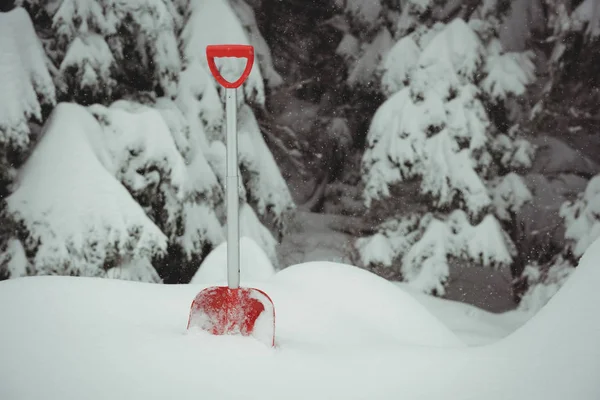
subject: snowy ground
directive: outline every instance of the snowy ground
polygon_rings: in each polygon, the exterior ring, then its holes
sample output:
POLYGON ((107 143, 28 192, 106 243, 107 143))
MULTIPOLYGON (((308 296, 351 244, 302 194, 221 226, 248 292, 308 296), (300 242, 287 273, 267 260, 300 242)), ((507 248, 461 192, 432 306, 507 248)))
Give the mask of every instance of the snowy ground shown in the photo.
POLYGON ((0 355, 0 399, 99 399, 116 398, 139 399, 344 399, 525 399, 560 399, 597 400, 600 396, 598 373, 600 369, 600 318, 597 313, 599 273, 595 260, 600 259, 600 242, 596 242, 582 259, 582 264, 548 305, 516 331, 501 340, 480 340, 459 328, 476 320, 493 330, 498 338, 518 325, 508 317, 492 318, 485 312, 469 313, 464 305, 409 294, 397 286, 357 268, 331 263, 308 263, 288 268, 255 285, 271 295, 277 310, 277 349, 272 349, 250 338, 212 336, 185 332, 190 301, 204 285, 155 285, 103 279, 58 277, 24 278, 0 282, 0 355), (472 343, 493 341, 483 346, 466 346, 459 338, 472 343))

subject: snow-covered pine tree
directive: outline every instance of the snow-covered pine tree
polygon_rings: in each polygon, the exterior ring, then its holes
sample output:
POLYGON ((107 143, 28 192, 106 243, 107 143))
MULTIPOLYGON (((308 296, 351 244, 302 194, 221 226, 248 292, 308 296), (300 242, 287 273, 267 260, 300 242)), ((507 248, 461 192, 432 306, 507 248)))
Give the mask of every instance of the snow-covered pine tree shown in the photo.
MULTIPOLYGON (((128 2, 110 7, 102 0, 65 0, 52 3, 22 0, 32 14, 39 17, 39 31, 54 68, 54 81, 60 89, 61 100, 81 102, 90 106, 82 107, 72 103, 59 103, 46 122, 42 141, 19 173, 15 190, 8 198, 4 218, 18 228, 4 243, 0 269, 4 275, 43 274, 61 274, 99 276, 157 282, 162 279, 173 282, 186 281, 191 277, 208 251, 223 240, 224 114, 217 84, 207 71, 204 50, 206 44, 226 42, 248 43, 243 28, 227 2, 145 0, 137 6, 128 2), (225 21, 230 29, 208 29, 216 21, 225 21), (48 29, 57 31, 59 40, 43 39, 48 29), (118 61, 129 56, 131 63, 118 61)), ((260 68, 255 67, 240 99, 240 137, 248 142, 241 164, 247 187, 242 192, 242 233, 251 236, 276 262, 274 237, 257 217, 272 214, 282 226, 283 215, 293 209, 291 196, 265 143, 247 102, 264 102, 264 92, 260 68), (246 204, 249 199, 256 211, 246 204)), ((239 64, 228 72, 240 76, 239 64)))
POLYGON ((364 195, 366 205, 370 207, 376 201, 389 201, 392 187, 417 181, 428 211, 411 213, 383 224, 375 236, 358 239, 357 246, 364 264, 399 265, 403 279, 423 291, 442 295, 452 259, 470 260, 485 266, 497 266, 510 264, 515 253, 514 245, 495 215, 512 211, 527 198, 528 192, 517 175, 497 176, 521 164, 530 163, 531 149, 527 142, 515 140, 514 131, 500 136, 491 122, 484 103, 504 100, 507 95, 520 95, 533 78, 533 66, 528 54, 513 54, 504 52, 498 38, 497 21, 486 3, 470 14, 468 22, 458 17, 447 23, 437 22, 428 27, 420 22, 435 6, 434 2, 409 0, 397 20, 396 33, 399 38, 378 68, 381 73, 381 89, 388 98, 375 114, 367 136, 368 146, 363 158, 364 195))

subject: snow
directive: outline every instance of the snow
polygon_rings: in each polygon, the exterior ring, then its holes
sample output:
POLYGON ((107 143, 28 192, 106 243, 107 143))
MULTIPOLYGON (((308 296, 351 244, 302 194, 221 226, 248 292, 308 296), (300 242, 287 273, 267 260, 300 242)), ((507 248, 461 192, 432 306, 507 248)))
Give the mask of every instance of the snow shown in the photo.
POLYGON ((29 143, 29 129, 26 122, 33 117, 41 119, 41 111, 40 100, 49 104, 53 104, 55 100, 55 88, 47 68, 44 51, 38 39, 29 15, 23 8, 17 7, 11 11, 0 13, 0 46, 2 53, 0 60, 0 86, 3 94, 0 98, 0 141, 3 145, 10 144, 14 149, 24 150, 29 143))
POLYGON ((14 278, 27 276, 28 260, 22 243, 18 239, 10 238, 6 245, 6 249, 0 256, 0 272, 2 272, 10 278, 14 278))
POLYGON ((420 50, 418 46, 410 36, 407 36, 398 41, 391 49, 385 58, 382 67, 384 72, 382 78, 382 88, 385 94, 390 95, 400 90, 406 86, 405 82, 409 81, 411 75, 417 66, 420 50))
MULTIPOLYGON (((596 261, 600 256, 600 241, 592 245, 569 280, 542 310, 514 332, 495 342, 473 347, 464 347, 449 330, 419 302, 436 303, 415 297, 378 277, 350 266, 328 263, 307 263, 283 270, 258 286, 272 297, 277 314, 277 349, 272 349, 250 338, 213 336, 202 333, 185 333, 189 306, 201 285, 157 285, 101 279, 64 277, 30 277, 0 282, 0 304, 12 304, 0 309, 1 330, 0 397, 25 399, 56 398, 106 399, 116 396, 132 399, 166 398, 193 399, 200 397, 224 399, 387 399, 407 398, 429 400, 444 398, 500 400, 505 399, 554 400, 569 398, 596 400, 600 395, 596 372, 600 369, 600 346, 597 340, 600 324, 596 308, 600 295, 596 289, 600 279, 596 261)), ((516 325, 517 315, 496 320, 496 324, 516 325)), ((481 313, 474 319, 488 322, 489 314, 481 313)), ((455 307, 453 315, 464 317, 464 312, 455 307)), ((453 304, 439 305, 438 312, 453 304)))
POLYGON ((549 269, 543 273, 540 272, 540 267, 536 265, 528 265, 523 272, 523 277, 525 277, 529 286, 526 292, 523 296, 519 304, 518 309, 526 312, 535 313, 545 306, 551 298, 555 295, 568 279, 574 270, 573 266, 563 260, 559 259, 551 265, 549 269))
MULTIPOLYGON (((492 151, 501 157, 500 161, 503 166, 512 169, 531 168, 537 150, 540 146, 536 145, 525 139, 519 138, 514 140, 510 137, 504 134, 499 134, 492 143, 492 151)), ((553 145, 561 145, 563 144, 554 142, 553 145)), ((518 126, 514 126, 515 132, 518 126)))
POLYGON ((377 110, 372 120, 367 137, 368 147, 364 153, 362 162, 365 170, 363 176, 365 183, 364 197, 366 206, 370 206, 372 200, 389 196, 388 186, 401 180, 414 176, 416 170, 418 171, 423 155, 423 150, 425 139, 424 133, 419 129, 420 119, 406 117, 416 115, 416 108, 410 98, 410 88, 404 88, 387 99, 377 110))
POLYGON ((442 60, 449 63, 457 74, 467 80, 472 80, 482 60, 483 52, 483 47, 481 42, 477 36, 467 24, 461 18, 456 18, 439 33, 433 37, 429 43, 425 46, 419 62, 423 66, 432 64, 442 60))
POLYGON ((133 281, 157 283, 162 283, 162 281, 151 262, 148 258, 140 257, 134 257, 136 258, 129 257, 129 259, 121 262, 118 266, 111 268, 106 271, 106 278, 111 279, 117 279, 133 281))
POLYGON ((456 245, 452 239, 453 237, 450 227, 446 225, 443 221, 433 218, 428 224, 422 237, 411 248, 403 258, 402 268, 403 276, 410 285, 426 293, 430 293, 434 292, 440 295, 445 293, 444 285, 449 275, 449 268, 447 258, 448 255, 457 253, 456 245))
MULTIPOLYGON (((239 243, 240 249, 240 283, 242 287, 248 282, 259 282, 264 281, 271 277, 275 272, 274 267, 266 253, 255 241, 248 237, 242 236, 239 243)), ((190 284, 202 284, 223 285, 227 285, 227 242, 223 242, 208 254, 191 280, 190 284)))
POLYGON ((533 53, 527 52, 523 53, 509 52, 507 53, 490 55, 486 61, 486 71, 487 75, 482 83, 482 87, 489 95, 498 100, 503 100, 510 94, 519 96, 525 93, 527 86, 535 80, 535 65, 533 62, 533 53))
POLYGON ((203 149, 207 148, 208 144, 207 140, 225 137, 221 133, 225 117, 225 111, 216 87, 213 83, 214 79, 208 71, 208 67, 204 67, 200 64, 196 62, 187 65, 181 73, 178 93, 176 97, 175 102, 187 120, 190 127, 192 137, 201 145, 203 149))
POLYGON ((178 199, 182 199, 186 175, 186 169, 184 159, 177 149, 169 128, 165 121, 157 110, 132 102, 121 100, 114 103, 109 108, 96 104, 88 108, 99 121, 105 134, 102 139, 112 162, 104 167, 116 175, 124 184, 134 192, 141 191, 151 184, 159 183, 152 180, 152 172, 147 171, 151 165, 157 169, 153 172, 167 179, 169 184, 175 188, 178 199))
POLYGON ((356 247, 360 255, 363 265, 380 264, 387 266, 391 266, 396 254, 389 240, 383 233, 379 232, 371 236, 360 238, 356 240, 356 247))
POLYGON ((524 204, 533 200, 533 195, 521 177, 513 171, 506 175, 498 178, 493 184, 491 191, 496 215, 501 219, 505 221, 510 221, 511 217, 511 213, 517 213, 524 204))
POLYGON ((474 261, 483 266, 492 267, 506 266, 512 262, 514 244, 504 232, 495 217, 488 213, 479 223, 472 225, 465 211, 456 209, 446 218, 428 213, 421 216, 413 214, 400 220, 390 220, 378 228, 378 232, 374 235, 357 239, 355 245, 364 266, 380 265, 399 269, 405 282, 413 288, 425 293, 445 294, 445 284, 450 274, 449 265, 450 257, 474 261))
POLYGON ((428 155, 426 166, 423 172, 423 180, 421 185, 423 193, 431 193, 437 200, 437 205, 449 205, 459 193, 465 203, 465 207, 471 214, 477 214, 491 203, 487 190, 482 180, 474 170, 474 164, 470 152, 466 149, 457 152, 450 136, 447 130, 444 130, 426 141, 426 151, 428 155))
POLYGON ((113 83, 111 76, 111 68, 115 61, 112 53, 108 45, 102 36, 97 34, 89 34, 82 38, 78 37, 73 40, 68 49, 60 65, 60 72, 65 75, 70 74, 74 71, 78 73, 72 78, 80 84, 78 89, 91 88, 96 92, 100 92, 100 88, 113 83))
POLYGON ((513 247, 508 235, 505 234, 497 219, 491 214, 486 215, 478 225, 470 226, 463 212, 464 218, 463 231, 459 233, 463 243, 462 247, 465 251, 468 258, 477 262, 483 266, 498 266, 502 265, 507 266, 511 264, 513 255, 509 249, 513 247))
POLYGON ((399 220, 390 220, 383 224, 379 227, 380 231, 373 235, 357 239, 355 243, 355 247, 358 251, 363 265, 382 265, 388 267, 392 266, 394 259, 405 254, 416 241, 418 234, 419 219, 416 214, 410 214, 399 220))

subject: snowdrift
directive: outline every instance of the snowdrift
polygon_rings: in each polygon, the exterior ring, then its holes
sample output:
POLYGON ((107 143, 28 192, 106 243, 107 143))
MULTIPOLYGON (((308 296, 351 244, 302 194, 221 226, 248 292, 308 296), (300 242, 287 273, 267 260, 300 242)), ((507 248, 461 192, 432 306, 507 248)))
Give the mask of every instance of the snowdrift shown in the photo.
POLYGON ((0 399, 104 399, 109 398, 148 399, 170 398, 177 399, 386 399, 537 400, 560 399, 597 400, 600 396, 600 385, 597 374, 600 369, 600 318, 595 308, 599 301, 600 269, 595 265, 600 256, 600 241, 596 241, 583 257, 579 267, 552 300, 526 324, 502 340, 486 346, 467 347, 409 293, 384 280, 352 266, 330 263, 309 263, 292 266, 255 285, 271 294, 276 307, 278 348, 272 349, 249 338, 213 336, 185 331, 190 302, 203 285, 158 285, 92 278, 30 277, 0 282, 0 322, 0 399))

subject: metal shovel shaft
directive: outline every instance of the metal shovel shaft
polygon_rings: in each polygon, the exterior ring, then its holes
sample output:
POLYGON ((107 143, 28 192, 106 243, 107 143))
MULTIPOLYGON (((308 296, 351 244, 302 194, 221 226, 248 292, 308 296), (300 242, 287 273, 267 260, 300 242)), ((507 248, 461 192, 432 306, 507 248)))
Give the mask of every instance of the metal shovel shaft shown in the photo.
POLYGON ((226 142, 227 154, 226 159, 227 169, 226 173, 227 225, 227 265, 228 287, 232 289, 238 289, 240 282, 240 264, 239 241, 239 191, 238 158, 237 153, 238 149, 237 140, 237 93, 235 88, 226 88, 226 142))

